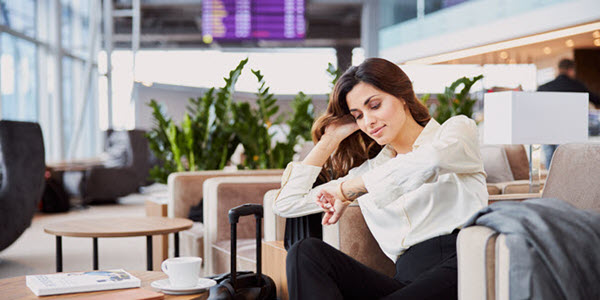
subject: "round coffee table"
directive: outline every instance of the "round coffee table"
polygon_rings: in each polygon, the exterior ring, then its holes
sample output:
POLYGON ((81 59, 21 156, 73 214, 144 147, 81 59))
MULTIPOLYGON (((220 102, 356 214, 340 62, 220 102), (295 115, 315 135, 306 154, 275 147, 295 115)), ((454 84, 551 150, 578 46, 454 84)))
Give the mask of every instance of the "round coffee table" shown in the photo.
MULTIPOLYGON (((117 292, 122 290, 111 290, 91 292, 66 294, 37 297, 26 285, 26 281, 25 276, 21 276, 17 277, 0 279, 0 295, 9 299, 59 299, 72 298, 81 299, 84 297, 88 297, 117 292)), ((137 271, 127 271, 141 280, 141 288, 151 290, 155 290, 149 286, 153 281, 168 278, 163 272, 137 271)), ((175 296, 176 295, 164 295, 164 299, 176 299, 181 300, 188 299, 203 300, 208 298, 208 291, 200 294, 175 296)))
POLYGON ((147 242, 147 267, 148 271, 152 271, 152 236, 174 233, 174 237, 175 257, 179 256, 179 237, 178 232, 191 228, 193 224, 192 220, 181 218, 153 217, 122 217, 118 218, 95 218, 65 221, 51 224, 44 227, 45 232, 56 236, 56 272, 62 272, 62 236, 77 237, 87 237, 93 239, 93 269, 98 271, 98 237, 123 237, 146 236, 147 242))

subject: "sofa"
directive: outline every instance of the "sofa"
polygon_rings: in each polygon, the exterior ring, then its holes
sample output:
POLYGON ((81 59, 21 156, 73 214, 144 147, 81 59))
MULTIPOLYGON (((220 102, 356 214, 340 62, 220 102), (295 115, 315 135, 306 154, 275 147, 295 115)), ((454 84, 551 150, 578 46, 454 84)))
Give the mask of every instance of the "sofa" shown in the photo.
POLYGON ((144 130, 133 130, 121 131, 107 130, 104 151, 101 164, 89 166, 83 170, 65 171, 61 178, 66 189, 71 195, 81 197, 85 204, 93 203, 114 202, 120 197, 137 192, 140 187, 149 184, 149 172, 151 165, 151 156, 144 130))
MULTIPOLYGON (((509 273, 510 251, 505 242, 506 236, 484 226, 471 226, 460 231, 457 244, 459 299, 467 300, 474 299, 509 299, 509 273)), ((600 212, 600 186, 596 182, 600 176, 600 144, 569 144, 559 146, 553 157, 545 186, 541 198, 556 198, 566 201, 578 208, 600 212)))

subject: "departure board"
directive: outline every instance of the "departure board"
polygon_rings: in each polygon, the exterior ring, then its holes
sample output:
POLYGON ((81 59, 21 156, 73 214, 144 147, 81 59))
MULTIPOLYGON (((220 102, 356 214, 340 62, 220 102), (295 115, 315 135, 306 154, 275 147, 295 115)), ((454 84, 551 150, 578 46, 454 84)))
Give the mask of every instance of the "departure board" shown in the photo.
POLYGON ((255 40, 259 39, 270 40, 296 40, 305 38, 305 5, 304 0, 202 0, 202 30, 204 42, 209 43, 215 40, 255 40))

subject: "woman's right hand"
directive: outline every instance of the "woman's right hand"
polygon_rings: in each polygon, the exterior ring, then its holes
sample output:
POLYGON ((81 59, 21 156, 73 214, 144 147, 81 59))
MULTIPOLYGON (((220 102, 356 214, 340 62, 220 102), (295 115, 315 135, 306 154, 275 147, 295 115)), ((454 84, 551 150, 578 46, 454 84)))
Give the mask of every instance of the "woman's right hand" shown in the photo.
POLYGON ((325 133, 323 137, 328 138, 330 141, 338 144, 353 133, 359 129, 359 128, 354 118, 350 115, 346 115, 341 119, 327 126, 325 133))

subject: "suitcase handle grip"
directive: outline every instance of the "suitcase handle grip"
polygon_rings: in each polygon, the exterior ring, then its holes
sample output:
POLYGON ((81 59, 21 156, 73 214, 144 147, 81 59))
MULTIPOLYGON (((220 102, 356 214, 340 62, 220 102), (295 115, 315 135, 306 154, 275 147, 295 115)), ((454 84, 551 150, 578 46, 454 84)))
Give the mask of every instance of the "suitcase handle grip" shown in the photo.
POLYGON ((263 209, 262 205, 258 204, 244 204, 237 207, 230 209, 228 213, 229 219, 230 224, 237 224, 240 216, 254 215, 258 219, 263 218, 263 209))

